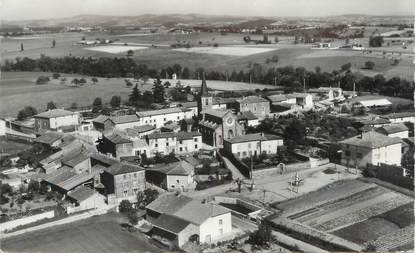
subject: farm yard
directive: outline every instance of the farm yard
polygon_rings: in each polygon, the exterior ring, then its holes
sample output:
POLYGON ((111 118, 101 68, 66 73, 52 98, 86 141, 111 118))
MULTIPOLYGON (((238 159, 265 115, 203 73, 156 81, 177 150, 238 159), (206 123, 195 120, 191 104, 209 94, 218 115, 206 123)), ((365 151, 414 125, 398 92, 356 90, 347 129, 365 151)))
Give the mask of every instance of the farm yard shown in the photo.
POLYGON ((366 183, 359 180, 346 180, 336 182, 318 190, 291 200, 273 204, 273 206, 281 211, 278 218, 275 218, 275 222, 281 222, 278 220, 285 220, 294 224, 301 224, 301 226, 318 231, 322 233, 338 237, 356 244, 368 249, 385 250, 409 249, 413 248, 414 236, 413 228, 414 224, 413 198, 372 183, 366 183))
POLYGON ((164 251, 150 244, 144 236, 136 232, 130 232, 122 229, 121 225, 122 221, 119 214, 106 214, 108 215, 97 216, 84 220, 63 225, 57 226, 42 230, 4 239, 0 243, 2 251, 9 252, 82 252, 86 253, 99 252, 105 253, 120 252, 162 252, 164 251))

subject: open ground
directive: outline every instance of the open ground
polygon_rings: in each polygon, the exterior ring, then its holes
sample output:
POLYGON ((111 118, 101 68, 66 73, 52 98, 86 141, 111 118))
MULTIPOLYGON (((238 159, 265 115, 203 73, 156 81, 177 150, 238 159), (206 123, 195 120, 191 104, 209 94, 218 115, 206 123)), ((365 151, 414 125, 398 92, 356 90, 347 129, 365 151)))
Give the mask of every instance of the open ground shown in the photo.
POLYGON ((105 215, 97 216, 84 220, 63 225, 53 227, 5 239, 0 242, 2 251, 15 252, 54 252, 58 253, 63 252, 83 252, 87 253, 100 252, 104 253, 123 252, 162 252, 164 251, 150 244, 144 236, 140 233, 123 230, 120 224, 126 221, 118 214, 111 213, 105 215))

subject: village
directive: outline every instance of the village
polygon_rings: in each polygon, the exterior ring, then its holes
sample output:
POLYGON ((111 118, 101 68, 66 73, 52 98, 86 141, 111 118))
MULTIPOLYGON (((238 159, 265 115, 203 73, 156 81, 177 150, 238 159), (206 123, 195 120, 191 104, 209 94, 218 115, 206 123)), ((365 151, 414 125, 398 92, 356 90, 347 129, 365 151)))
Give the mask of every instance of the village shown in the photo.
MULTIPOLYGON (((381 209, 344 223, 341 230, 369 220, 378 214, 406 207, 413 199, 413 193, 406 189, 413 187, 413 167, 406 157, 413 155, 413 127, 415 112, 409 110, 380 115, 372 113, 392 105, 387 99, 368 99, 354 91, 345 91, 337 87, 321 87, 285 94, 277 90, 246 94, 242 91, 234 97, 225 97, 211 88, 203 73, 199 87, 192 88, 188 95, 195 96, 195 102, 169 102, 170 107, 156 110, 135 111, 133 107, 121 106, 107 115, 96 113, 92 118, 90 110, 68 110, 57 108, 36 114, 25 122, 32 122, 32 129, 12 121, 2 121, 1 133, 7 141, 28 141, 29 145, 21 152, 13 154, 2 154, 2 166, 10 168, 2 171, 1 237, 5 238, 58 224, 63 224, 115 211, 123 214, 134 233, 142 233, 167 249, 189 251, 226 248, 243 249, 249 244, 260 246, 267 245, 274 250, 362 250, 372 247, 389 250, 407 245, 411 240, 410 232, 398 246, 393 240, 394 235, 408 229, 406 225, 384 235, 391 243, 378 245, 376 239, 360 242, 334 232, 337 225, 333 225, 330 229, 294 221, 324 204, 318 197, 314 203, 301 206, 304 211, 289 203, 302 200, 301 196, 314 197, 314 192, 328 186, 341 189, 332 201, 345 201, 357 194, 363 195, 355 204, 357 212, 386 201, 395 201, 381 209), (328 117, 322 120, 339 121, 333 128, 345 128, 347 138, 334 143, 331 129, 326 129, 326 139, 317 133, 310 122, 315 117, 328 117), (363 194, 369 188, 377 188, 376 202, 363 194), (278 239, 274 243, 266 236, 266 232, 278 239), (304 235, 312 238, 303 241, 304 235), (290 231, 282 236, 281 231, 290 231), (354 189, 345 192, 343 188, 354 189)), ((181 90, 185 80, 179 81, 174 74, 169 81, 178 83, 173 89, 181 90)), ((327 214, 323 224, 336 222, 337 218, 327 214)), ((323 194, 336 193, 327 189, 323 194)), ((162 80, 156 79, 154 85, 160 84, 162 80)))

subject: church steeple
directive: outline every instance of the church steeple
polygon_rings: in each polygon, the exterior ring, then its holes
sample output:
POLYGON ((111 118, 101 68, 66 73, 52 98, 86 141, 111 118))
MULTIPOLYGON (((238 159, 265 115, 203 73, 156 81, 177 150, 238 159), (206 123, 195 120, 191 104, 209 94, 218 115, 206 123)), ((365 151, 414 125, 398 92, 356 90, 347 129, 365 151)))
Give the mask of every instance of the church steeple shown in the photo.
POLYGON ((202 96, 204 97, 209 96, 208 90, 205 77, 205 73, 203 73, 202 80, 201 88, 200 93, 201 98, 202 96))

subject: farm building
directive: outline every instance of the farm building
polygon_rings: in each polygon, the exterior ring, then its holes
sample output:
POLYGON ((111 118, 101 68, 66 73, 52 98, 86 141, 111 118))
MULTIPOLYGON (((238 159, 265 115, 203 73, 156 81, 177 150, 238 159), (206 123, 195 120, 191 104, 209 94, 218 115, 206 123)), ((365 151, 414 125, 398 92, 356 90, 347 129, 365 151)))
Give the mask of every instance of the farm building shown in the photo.
POLYGON ((127 137, 117 132, 114 132, 103 136, 102 138, 97 146, 97 150, 102 153, 105 154, 111 154, 113 157, 118 158, 125 156, 131 156, 133 152, 133 141, 127 137))
POLYGON ((237 106, 237 110, 240 112, 244 112, 249 111, 255 115, 257 117, 261 119, 265 118, 270 112, 270 102, 265 99, 261 97, 257 96, 247 96, 249 97, 244 97, 240 99, 236 99, 237 106))
POLYGON ((404 138, 408 138, 409 134, 409 129, 404 124, 400 123, 401 124, 394 124, 386 126, 383 126, 377 129, 376 131, 387 136, 392 137, 398 137, 402 139, 404 138))
POLYGON ((181 247, 190 240, 201 244, 206 243, 211 243, 220 241, 232 234, 232 222, 230 210, 212 203, 203 203, 185 196, 167 193, 161 196, 146 207, 147 213, 147 219, 153 224, 152 234, 154 238, 160 237, 168 240, 176 246, 181 247))
POLYGON ((404 112, 400 113, 394 113, 380 116, 380 117, 388 120, 392 123, 400 123, 409 122, 415 124, 415 112, 404 112))
POLYGON ((247 127, 247 126, 252 127, 258 126, 260 124, 259 121, 258 117, 254 115, 251 111, 243 111, 245 112, 241 112, 237 113, 237 117, 238 123, 247 127))
POLYGON ((381 163, 400 166, 402 154, 402 146, 401 139, 396 137, 389 137, 374 131, 370 131, 340 142, 342 153, 341 164, 342 164, 348 167, 365 168, 368 164, 377 165, 381 163))

